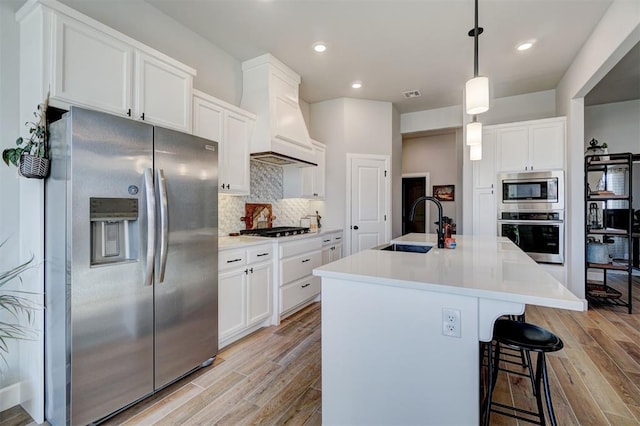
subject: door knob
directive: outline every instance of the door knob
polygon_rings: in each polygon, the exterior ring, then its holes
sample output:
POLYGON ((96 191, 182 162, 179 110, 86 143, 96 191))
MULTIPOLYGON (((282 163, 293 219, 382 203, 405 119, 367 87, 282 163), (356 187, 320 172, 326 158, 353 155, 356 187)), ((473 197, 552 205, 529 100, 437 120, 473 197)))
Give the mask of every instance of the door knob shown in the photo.
POLYGON ((354 230, 358 230, 360 228, 356 225, 354 226, 353 227, 354 230))

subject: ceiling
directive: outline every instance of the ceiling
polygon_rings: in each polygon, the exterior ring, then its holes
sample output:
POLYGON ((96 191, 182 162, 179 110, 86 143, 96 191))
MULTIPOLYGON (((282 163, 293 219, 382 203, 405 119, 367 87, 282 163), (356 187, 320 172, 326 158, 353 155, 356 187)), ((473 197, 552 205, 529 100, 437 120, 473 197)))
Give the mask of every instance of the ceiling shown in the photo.
POLYGON ((640 43, 637 43, 609 72, 585 97, 584 101, 586 106, 596 105, 640 99, 640 43))
MULTIPOLYGON (((466 34, 473 26, 474 4, 471 0, 193 0, 145 0, 151 4, 242 61, 270 52, 302 76, 300 97, 310 103, 341 97, 351 97, 392 102, 401 113, 451 106, 461 104, 464 82, 473 76, 473 39, 466 34), (324 41, 329 49, 320 55, 314 52, 311 45, 317 41, 324 41), (401 92, 419 89, 420 97, 405 100, 401 92), (349 86, 355 80, 361 80, 364 86, 357 91, 349 86)), ((479 39, 479 74, 490 77, 491 97, 496 98, 554 89, 580 49, 609 6, 612 0, 480 0, 479 5, 479 25, 485 30, 479 39), (515 51, 516 44, 531 39, 537 40, 533 48, 525 52, 515 51)))

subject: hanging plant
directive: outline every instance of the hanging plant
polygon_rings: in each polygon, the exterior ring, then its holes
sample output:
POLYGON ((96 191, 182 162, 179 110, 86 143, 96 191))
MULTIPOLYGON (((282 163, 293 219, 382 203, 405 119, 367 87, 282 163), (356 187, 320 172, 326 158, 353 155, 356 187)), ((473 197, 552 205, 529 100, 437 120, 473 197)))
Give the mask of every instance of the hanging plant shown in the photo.
POLYGON ((20 175, 29 178, 33 178, 42 179, 48 176, 50 161, 47 157, 47 141, 48 133, 46 117, 46 112, 48 105, 48 95, 45 102, 38 105, 37 110, 34 114, 35 120, 24 123, 29 128, 29 134, 28 138, 18 137, 16 140, 16 147, 5 149, 2 154, 2 158, 7 166, 13 165, 17 167, 20 175))

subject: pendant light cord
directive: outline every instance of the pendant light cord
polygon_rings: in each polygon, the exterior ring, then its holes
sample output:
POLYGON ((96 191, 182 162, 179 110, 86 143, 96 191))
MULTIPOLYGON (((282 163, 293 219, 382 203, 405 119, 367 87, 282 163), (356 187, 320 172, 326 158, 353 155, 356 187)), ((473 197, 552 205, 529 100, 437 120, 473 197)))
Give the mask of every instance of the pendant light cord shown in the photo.
POLYGON ((478 60, 478 37, 479 33, 478 28, 478 0, 475 0, 475 12, 474 35, 474 77, 478 77, 478 67, 479 69, 478 60))

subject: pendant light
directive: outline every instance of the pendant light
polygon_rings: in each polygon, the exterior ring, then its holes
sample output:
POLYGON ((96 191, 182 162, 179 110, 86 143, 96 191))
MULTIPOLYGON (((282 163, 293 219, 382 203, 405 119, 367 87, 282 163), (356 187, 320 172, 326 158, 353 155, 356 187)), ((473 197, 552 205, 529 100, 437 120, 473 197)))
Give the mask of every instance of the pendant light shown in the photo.
POLYGON ((482 140, 482 123, 475 121, 475 116, 473 121, 466 125, 466 135, 467 145, 472 146, 481 144, 482 140))
POLYGON ((477 144, 475 145, 471 145, 470 148, 470 160, 473 161, 477 161, 482 159, 482 146, 481 144, 477 144))
POLYGON ((466 127, 466 142, 470 147, 470 161, 481 160, 482 124, 476 120, 476 115, 485 112, 489 109, 489 81, 487 77, 478 76, 478 36, 483 33, 483 28, 478 26, 478 0, 475 0, 475 11, 474 28, 468 32, 469 36, 474 37, 474 77, 466 82, 465 89, 465 106, 466 113, 473 116, 472 122, 468 123, 466 127))
POLYGON ((478 0, 475 0, 475 24, 473 29, 468 32, 468 35, 474 38, 474 78, 467 81, 465 86, 466 102, 466 110, 467 114, 472 115, 480 114, 489 110, 489 81, 487 77, 478 76, 478 36, 483 33, 484 29, 478 26, 478 0))

